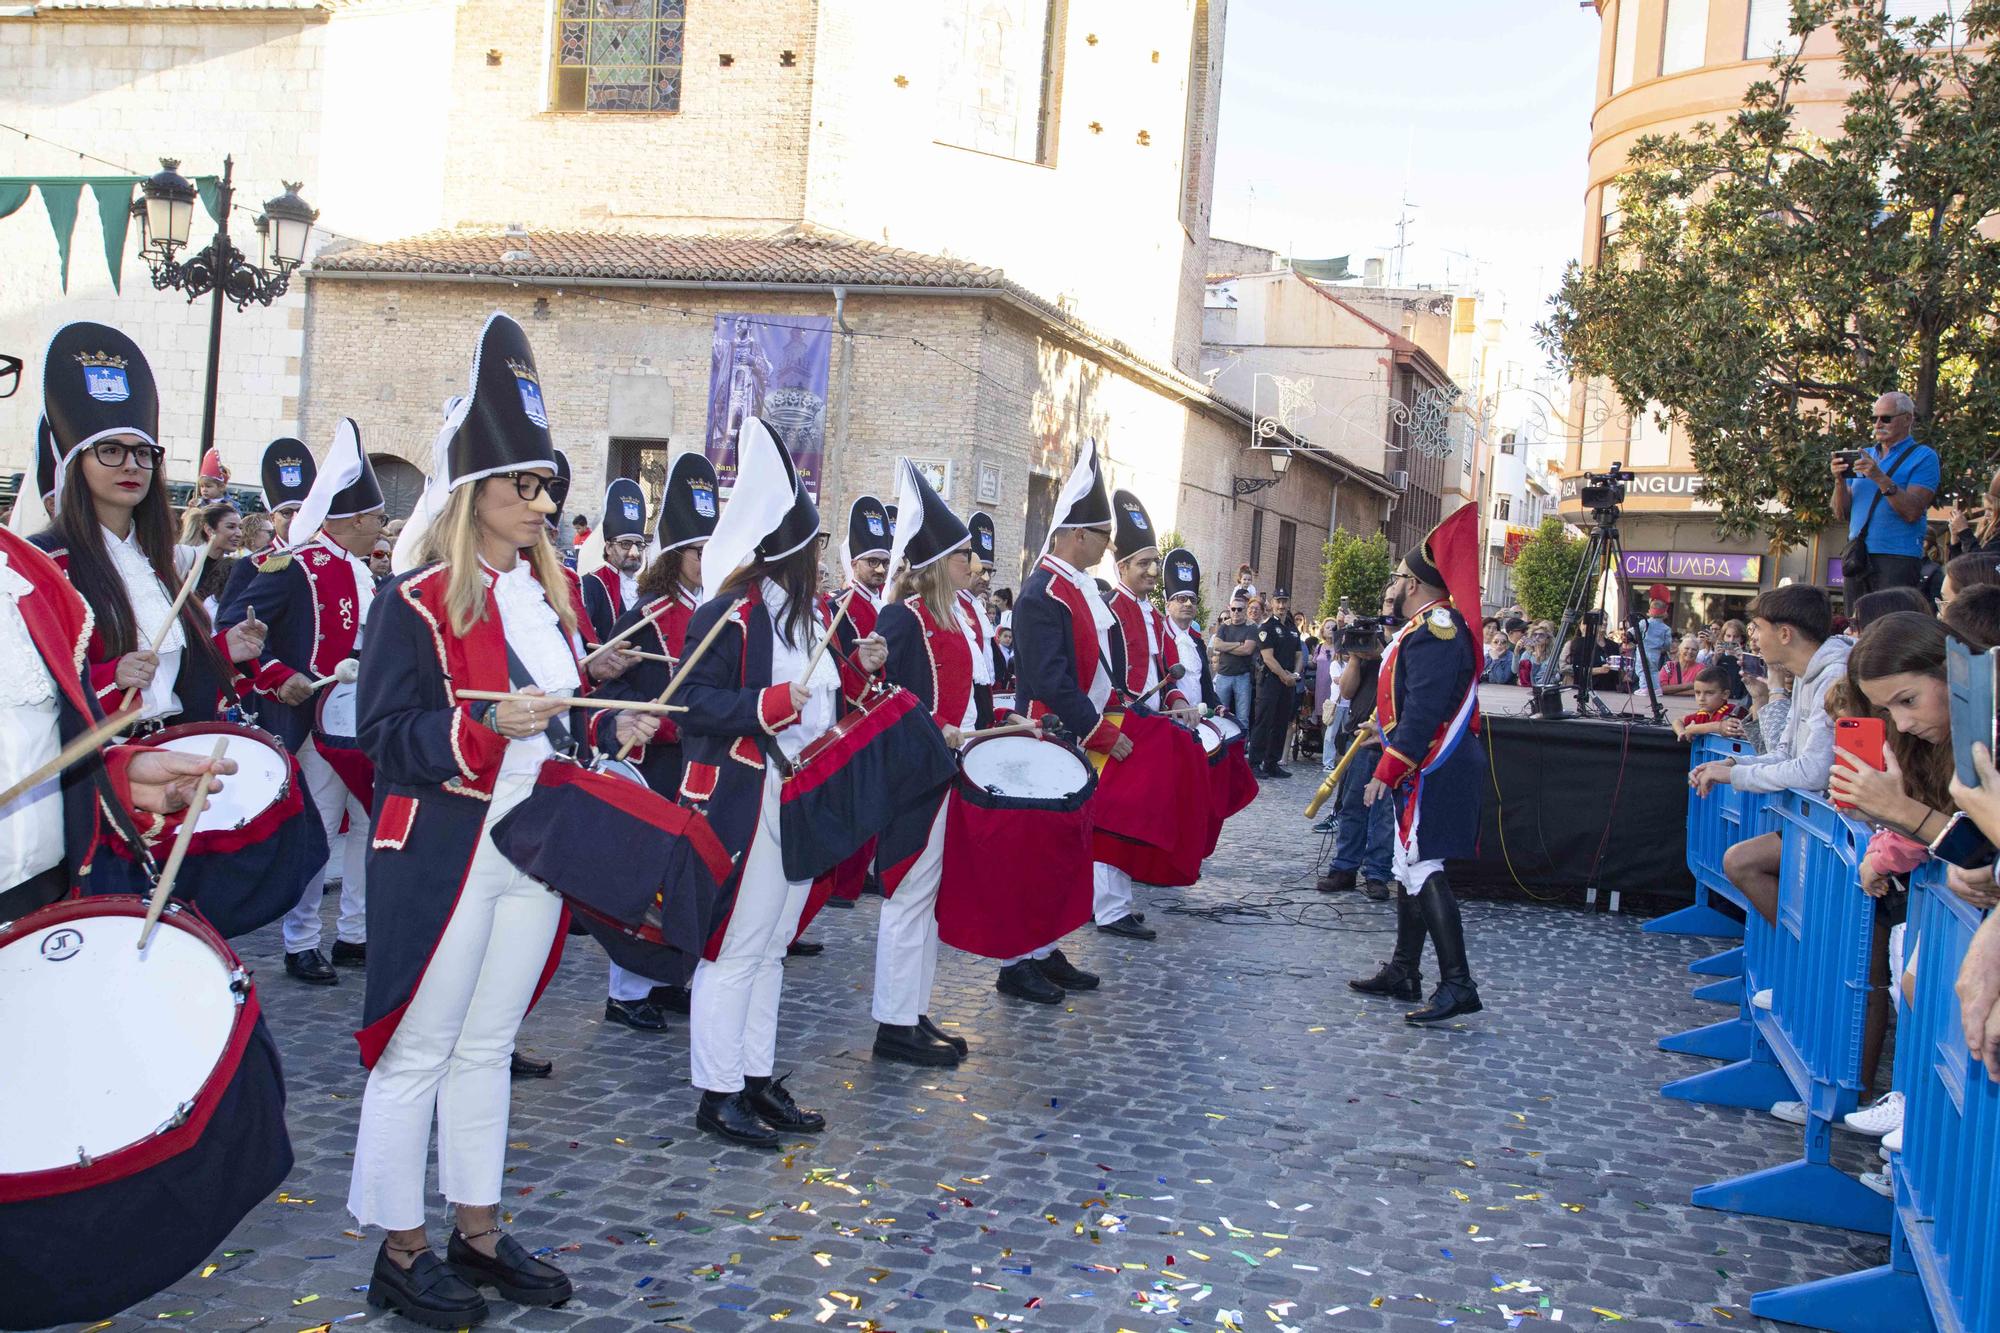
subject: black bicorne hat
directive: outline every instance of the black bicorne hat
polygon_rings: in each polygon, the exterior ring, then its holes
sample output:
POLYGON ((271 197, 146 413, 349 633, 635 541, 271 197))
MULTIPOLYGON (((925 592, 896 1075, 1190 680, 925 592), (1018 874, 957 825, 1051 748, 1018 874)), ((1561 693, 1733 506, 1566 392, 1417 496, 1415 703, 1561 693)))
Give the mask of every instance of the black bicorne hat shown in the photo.
POLYGON ((385 508, 385 499, 370 458, 361 445, 357 422, 344 417, 337 427, 335 445, 328 458, 330 468, 338 461, 345 461, 346 473, 351 479, 332 496, 326 517, 338 519, 367 513, 385 508))
POLYGON ((281 437, 271 441, 264 451, 260 466, 260 481, 265 506, 273 512, 300 506, 311 489, 317 474, 317 466, 305 442, 293 437, 281 437))
POLYGON ((1184 547, 1175 547, 1164 555, 1161 582, 1162 598, 1170 599, 1176 596, 1184 595, 1199 598, 1200 568, 1195 556, 1184 547))
POLYGON ((65 468, 80 450, 104 438, 128 434, 158 447, 159 398, 148 360, 134 341, 120 330, 93 322, 82 321, 65 325, 52 336, 46 352, 43 371, 44 412, 55 444, 57 484, 65 468))
POLYGON ((719 513, 717 473, 703 453, 690 451, 676 457, 670 469, 659 513, 655 539, 663 552, 706 540, 714 531, 719 513))
POLYGON ((994 521, 990 515, 983 511, 976 511, 967 518, 967 526, 971 539, 971 550, 983 565, 992 566, 996 564, 996 533, 994 521))
POLYGON ((638 482, 630 478, 619 477, 611 480, 605 491, 602 517, 597 531, 606 541, 632 537, 644 538, 648 531, 645 494, 638 482))
POLYGON ((847 532, 847 557, 850 561, 866 556, 888 557, 893 541, 893 519, 890 510, 876 497, 864 494, 855 498, 850 507, 847 532))
POLYGON ((792 503, 782 519, 757 545, 757 556, 766 561, 779 560, 796 552, 817 539, 820 531, 820 516, 798 473, 796 465, 778 430, 768 422, 761 422, 775 443, 793 492, 792 503))
POLYGON ((912 521, 898 527, 890 555, 892 569, 902 559, 907 559, 910 570, 920 570, 968 544, 970 537, 967 525, 954 514, 916 466, 905 457, 898 463, 898 512, 912 512, 912 521))
POLYGON ((1157 537, 1144 505, 1133 492, 1121 488, 1114 493, 1112 503, 1115 519, 1112 545, 1116 558, 1122 561, 1149 552, 1158 554, 1157 537))
POLYGON ((1088 439, 1082 454, 1059 494, 1051 526, 1051 532, 1064 528, 1109 528, 1113 526, 1112 505, 1095 439, 1088 439))
POLYGON ((538 372, 525 332, 514 319, 497 310, 487 321, 481 333, 472 369, 469 392, 454 414, 457 419, 445 453, 451 487, 507 471, 555 467, 555 452, 538 372))

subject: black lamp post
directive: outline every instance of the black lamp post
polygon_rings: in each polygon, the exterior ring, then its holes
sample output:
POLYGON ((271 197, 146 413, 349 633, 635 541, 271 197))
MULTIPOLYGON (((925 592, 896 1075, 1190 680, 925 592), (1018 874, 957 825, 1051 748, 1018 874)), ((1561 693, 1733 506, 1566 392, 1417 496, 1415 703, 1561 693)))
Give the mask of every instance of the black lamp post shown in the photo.
POLYGON ((1240 498, 1277 485, 1282 479, 1289 467, 1291 460, 1291 451, 1285 448, 1269 449, 1254 445, 1251 452, 1268 452, 1269 459, 1273 475, 1268 478, 1232 478, 1234 495, 1240 498))
POLYGON ((213 293, 202 421, 201 456, 214 444, 222 321, 225 300, 234 302, 240 311, 253 302, 267 306, 287 292, 290 272, 304 262, 312 226, 319 214, 296 194, 300 183, 284 182, 287 192, 267 202, 254 227, 260 239, 260 261, 253 266, 228 238, 228 223, 233 199, 233 158, 226 156, 218 193, 216 234, 210 244, 177 263, 175 254, 188 245, 197 189, 178 172, 178 160, 162 159, 162 171, 141 184, 142 198, 131 209, 141 226, 141 255, 148 261, 155 289, 184 291, 190 302, 213 293))

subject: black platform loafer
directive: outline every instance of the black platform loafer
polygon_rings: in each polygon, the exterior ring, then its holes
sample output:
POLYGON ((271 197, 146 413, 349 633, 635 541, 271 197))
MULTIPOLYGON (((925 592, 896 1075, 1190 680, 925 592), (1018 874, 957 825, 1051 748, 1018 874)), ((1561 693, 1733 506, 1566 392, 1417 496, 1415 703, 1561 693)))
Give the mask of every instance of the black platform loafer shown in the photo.
POLYGON ((666 1020, 660 1010, 648 999, 629 1001, 607 998, 604 1015, 607 1022, 626 1026, 639 1031, 658 1032, 666 1028, 666 1020))
POLYGON ((1141 923, 1135 916, 1128 914, 1113 922, 1098 925, 1097 929, 1101 932, 1136 940, 1149 941, 1157 939, 1157 932, 1141 923))
POLYGON ((724 1092, 704 1091, 698 1109, 696 1122, 699 1129, 744 1146, 776 1150, 780 1144, 780 1136, 756 1114, 743 1092, 724 1092))
POLYGON ((826 947, 821 942, 803 939, 799 939, 791 942, 787 947, 786 952, 788 956, 797 957, 815 957, 824 953, 826 947))
POLYGON ((1481 1012, 1483 1008, 1476 988, 1447 982, 1440 984, 1426 1007, 1405 1014, 1405 1020, 1411 1024, 1426 1025, 1441 1022, 1463 1015, 1481 1012))
POLYGON ((776 1131, 792 1133, 819 1133, 825 1129, 826 1121, 822 1114, 799 1106, 784 1085, 790 1074, 776 1077, 746 1076, 745 1097, 751 1109, 776 1131))
POLYGON ((510 1061, 510 1078, 547 1078, 552 1074, 553 1066, 551 1061, 536 1059, 522 1055, 517 1049, 512 1055, 510 1061))
POLYGON ((897 1025, 881 1023, 872 1048, 875 1059, 928 1067, 952 1067, 959 1062, 959 1053, 949 1042, 934 1039, 918 1025, 897 1025))
POLYGON ((338 976, 326 959, 317 949, 285 954, 285 968, 288 975, 306 984, 320 986, 330 986, 338 984, 338 976))
POLYGON ((691 993, 686 986, 657 985, 648 993, 647 1000, 662 1011, 688 1016, 691 1012, 691 993))
POLYGON ((1023 959, 1001 968, 996 979, 996 988, 1001 994, 1040 1004, 1059 1004, 1066 998, 1066 992, 1043 973, 1035 959, 1023 959))
POLYGON ((366 955, 366 944, 336 940, 331 953, 331 964, 336 967, 365 967, 366 955))
POLYGON ((969 1043, 962 1037, 945 1032, 927 1015, 919 1015, 917 1027, 935 1039, 950 1045, 962 1057, 969 1053, 969 1043))
POLYGON ((1036 962, 1037 968, 1050 982, 1067 991, 1095 991, 1100 985, 1100 976, 1075 967, 1060 949, 1054 951, 1047 957, 1036 962))
POLYGON ((389 1257, 386 1240, 377 1255, 366 1295, 366 1305, 379 1310, 392 1311, 416 1323, 436 1329, 451 1330, 478 1325, 485 1319, 490 1309, 476 1288, 428 1249, 417 1254, 409 1270, 402 1269, 389 1257))
POLYGON ((492 1257, 477 1251, 455 1228, 447 1246, 447 1261, 452 1270, 475 1287, 492 1286, 507 1300, 526 1306, 547 1307, 559 1305, 572 1297, 574 1289, 568 1277, 554 1266, 535 1257, 511 1235, 500 1234, 492 1257))

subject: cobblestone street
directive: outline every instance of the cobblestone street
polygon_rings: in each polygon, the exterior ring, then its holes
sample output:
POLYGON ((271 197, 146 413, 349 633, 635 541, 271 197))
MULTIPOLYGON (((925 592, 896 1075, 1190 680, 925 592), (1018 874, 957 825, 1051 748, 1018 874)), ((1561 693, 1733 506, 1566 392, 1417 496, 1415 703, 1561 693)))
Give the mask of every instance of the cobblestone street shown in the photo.
MULTIPOLYGON (((1072 960, 1105 976, 1104 988, 1049 1010, 997 996, 990 962, 945 951, 934 1014, 973 1045, 956 1071, 875 1064, 868 1007, 877 899, 822 916, 810 933, 827 953, 789 962, 779 1056, 802 1103, 827 1112, 830 1132, 773 1155, 723 1147, 694 1131, 684 1019, 647 1036, 602 1021, 606 960, 591 940, 572 939, 556 982, 524 1026, 521 1047, 556 1062, 552 1080, 515 1084, 505 1221, 529 1247, 550 1246, 578 1289, 564 1309, 532 1312, 495 1299, 491 1326, 532 1330, 745 1329, 778 1323, 873 1330, 1284 1328, 1311 1330, 1540 1327, 1549 1324, 1753 1329, 1752 1292, 1857 1267, 1869 1238, 1691 1208, 1694 1186, 1797 1157, 1800 1131, 1761 1115, 1662 1100, 1658 1085, 1707 1063, 1657 1052, 1655 1037, 1720 1015, 1688 997, 1687 962, 1713 950, 1696 940, 1641 935, 1637 920, 1548 906, 1468 902, 1467 934, 1487 1011, 1437 1032, 1406 1027, 1398 1004, 1362 1001, 1342 984, 1387 954, 1390 911, 1353 894, 1325 898, 1311 889, 1316 838, 1301 819, 1308 767, 1233 821, 1200 886, 1141 900, 1160 940, 1138 944, 1084 930, 1069 943, 1072 960)), ((364 1077, 354 1055, 360 977, 323 991, 287 979, 275 926, 241 943, 284 1055, 297 1166, 284 1191, 249 1218, 208 1266, 104 1327, 303 1330, 345 1322, 414 1327, 366 1309, 362 1290, 380 1237, 357 1232, 343 1205, 364 1077)), ((1841 1161, 1859 1170, 1874 1144, 1842 1136, 1841 1161)))

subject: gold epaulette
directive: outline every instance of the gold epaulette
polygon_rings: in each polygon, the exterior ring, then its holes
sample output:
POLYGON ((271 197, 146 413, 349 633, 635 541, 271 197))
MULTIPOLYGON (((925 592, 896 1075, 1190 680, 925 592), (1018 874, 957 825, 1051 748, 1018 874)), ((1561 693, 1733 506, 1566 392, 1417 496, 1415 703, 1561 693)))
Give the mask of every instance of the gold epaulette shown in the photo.
POLYGON ((1447 608, 1441 606, 1434 609, 1425 617, 1424 624, 1429 634, 1441 640, 1452 640, 1458 632, 1451 613, 1447 608))

